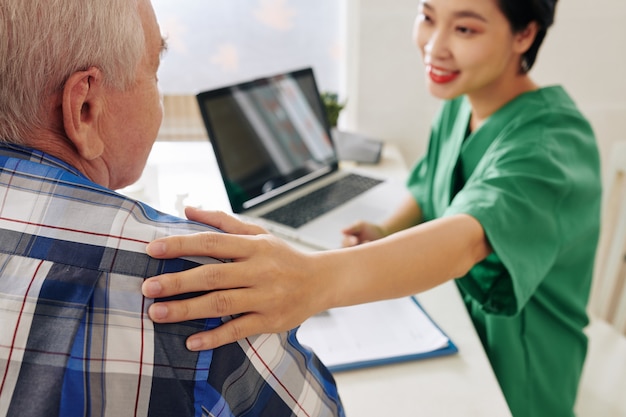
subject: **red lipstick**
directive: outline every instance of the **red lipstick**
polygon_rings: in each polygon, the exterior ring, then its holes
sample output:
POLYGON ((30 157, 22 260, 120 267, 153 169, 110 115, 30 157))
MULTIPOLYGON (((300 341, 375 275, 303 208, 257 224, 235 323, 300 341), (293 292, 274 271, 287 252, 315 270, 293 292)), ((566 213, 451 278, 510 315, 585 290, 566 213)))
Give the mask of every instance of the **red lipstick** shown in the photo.
POLYGON ((459 71, 451 71, 443 69, 444 68, 435 67, 431 65, 427 65, 426 69, 430 78, 434 83, 441 84, 447 83, 452 81, 456 79, 460 73, 459 71))

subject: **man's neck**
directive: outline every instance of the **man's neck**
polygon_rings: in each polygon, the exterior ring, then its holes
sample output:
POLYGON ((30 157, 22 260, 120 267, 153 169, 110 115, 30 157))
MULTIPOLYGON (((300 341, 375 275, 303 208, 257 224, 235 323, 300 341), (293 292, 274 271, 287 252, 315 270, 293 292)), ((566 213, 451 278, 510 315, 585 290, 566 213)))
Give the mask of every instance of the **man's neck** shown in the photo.
POLYGON ((27 141, 26 146, 36 149, 61 160, 75 168, 92 181, 103 186, 108 187, 108 176, 98 174, 107 171, 106 167, 102 166, 103 162, 99 158, 92 161, 88 161, 81 157, 75 147, 70 140, 54 131, 39 130, 33 132, 31 140, 27 141))

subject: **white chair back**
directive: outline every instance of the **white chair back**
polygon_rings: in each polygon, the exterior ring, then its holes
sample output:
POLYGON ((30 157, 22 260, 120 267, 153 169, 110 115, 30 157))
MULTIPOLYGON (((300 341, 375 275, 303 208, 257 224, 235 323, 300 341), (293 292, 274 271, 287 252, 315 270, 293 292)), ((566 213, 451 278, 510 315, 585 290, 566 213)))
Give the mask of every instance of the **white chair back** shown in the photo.
POLYGON ((577 417, 626 417, 626 295, 624 259, 626 240, 626 140, 614 144, 607 166, 608 170, 604 190, 602 219, 603 223, 596 260, 592 291, 589 306, 590 324, 585 331, 589 339, 589 348, 579 388, 576 409, 577 417))
POLYGON ((613 144, 610 157, 608 161, 606 183, 603 195, 603 206, 602 227, 596 260, 593 284, 589 308, 591 314, 609 323, 621 333, 626 335, 626 271, 625 264, 626 242, 626 141, 621 141, 613 144))

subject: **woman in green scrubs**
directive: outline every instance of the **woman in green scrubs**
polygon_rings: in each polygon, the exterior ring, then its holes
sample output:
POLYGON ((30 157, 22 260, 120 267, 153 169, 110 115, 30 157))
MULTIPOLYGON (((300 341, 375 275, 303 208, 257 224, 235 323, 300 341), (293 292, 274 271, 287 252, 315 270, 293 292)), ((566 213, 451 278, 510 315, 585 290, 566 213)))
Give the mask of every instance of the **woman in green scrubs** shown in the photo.
POLYGON ((582 330, 587 323, 586 308, 599 229, 601 190, 598 150, 592 129, 565 91, 559 86, 541 88, 529 77, 539 47, 554 18, 555 0, 421 0, 413 36, 426 64, 427 84, 432 95, 445 101, 433 123, 427 154, 415 166, 406 184, 412 195, 385 224, 376 225, 359 222, 344 230, 346 249, 315 253, 300 253, 258 227, 221 214, 188 209, 187 216, 216 226, 231 234, 210 234, 171 238, 151 243, 147 251, 153 256, 207 255, 234 259, 230 264, 202 266, 188 272, 152 278, 144 284, 144 294, 150 298, 197 291, 212 291, 189 301, 153 304, 149 313, 156 322, 171 322, 202 317, 246 313, 215 330, 194 335, 188 341, 189 349, 209 349, 252 334, 292 329, 310 316, 329 308, 410 295, 455 279, 514 416, 573 416, 576 392, 588 344, 582 330))

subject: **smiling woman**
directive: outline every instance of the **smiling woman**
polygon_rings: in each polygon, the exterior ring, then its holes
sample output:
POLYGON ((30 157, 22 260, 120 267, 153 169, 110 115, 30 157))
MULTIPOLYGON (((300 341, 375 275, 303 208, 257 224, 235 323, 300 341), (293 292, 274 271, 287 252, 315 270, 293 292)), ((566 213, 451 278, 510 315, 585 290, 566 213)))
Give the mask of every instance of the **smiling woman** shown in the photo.
POLYGON ((168 38, 169 50, 159 73, 161 86, 165 94, 194 94, 198 91, 301 67, 314 66, 321 90, 337 91, 339 82, 339 67, 341 59, 341 42, 340 3, 335 0, 320 0, 313 2, 295 2, 287 0, 237 0, 221 1, 189 0, 181 3, 168 0, 154 0, 153 5, 160 20, 163 33, 168 38))

